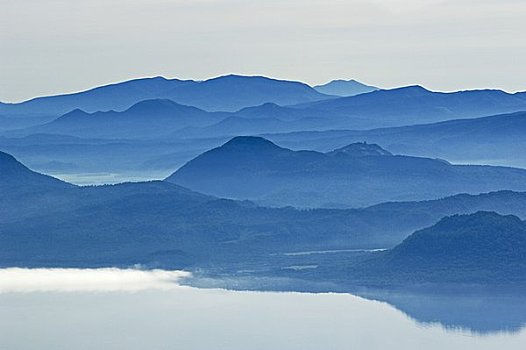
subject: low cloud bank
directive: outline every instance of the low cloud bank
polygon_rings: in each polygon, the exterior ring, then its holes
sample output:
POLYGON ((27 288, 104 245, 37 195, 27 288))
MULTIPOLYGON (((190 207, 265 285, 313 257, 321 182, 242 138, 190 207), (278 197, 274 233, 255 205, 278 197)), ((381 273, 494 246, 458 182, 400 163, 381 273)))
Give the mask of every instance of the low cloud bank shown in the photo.
POLYGON ((182 271, 150 270, 106 268, 94 269, 40 269, 8 268, 0 270, 0 293, 17 292, 43 292, 47 291, 74 292, 90 291, 91 292, 136 291, 152 289, 160 289, 165 290, 179 287, 178 280, 190 276, 190 273, 182 271))

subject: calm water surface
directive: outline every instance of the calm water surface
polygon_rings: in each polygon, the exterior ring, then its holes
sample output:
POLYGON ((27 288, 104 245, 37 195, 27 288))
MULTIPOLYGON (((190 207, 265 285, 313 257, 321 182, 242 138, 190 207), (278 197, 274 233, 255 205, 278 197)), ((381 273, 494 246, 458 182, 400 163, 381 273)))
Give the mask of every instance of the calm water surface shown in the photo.
POLYGON ((432 320, 422 324, 387 303, 367 300, 349 294, 312 294, 256 292, 240 292, 179 286, 176 281, 185 274, 178 272, 105 269, 93 270, 37 270, 5 269, 0 271, 0 349, 226 349, 230 350, 281 349, 416 349, 509 349, 526 349, 526 332, 523 327, 515 327, 512 331, 478 332, 462 328, 448 327, 432 320))

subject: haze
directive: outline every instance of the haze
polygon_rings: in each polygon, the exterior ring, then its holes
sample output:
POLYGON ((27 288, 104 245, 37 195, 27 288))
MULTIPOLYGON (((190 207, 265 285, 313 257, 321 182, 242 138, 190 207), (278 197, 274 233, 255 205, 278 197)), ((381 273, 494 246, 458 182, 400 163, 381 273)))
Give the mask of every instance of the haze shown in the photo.
POLYGON ((280 0, 255 1, 251 0, 92 0, 0 0, 0 101, 15 102, 41 95, 78 91, 98 85, 143 76, 163 75, 169 77, 203 79, 228 73, 264 75, 316 84, 337 78, 352 78, 385 88, 418 83, 432 89, 445 91, 473 88, 499 88, 509 91, 524 90, 526 47, 523 34, 526 30, 526 2, 517 0, 418 0, 365 1, 361 0, 280 0))

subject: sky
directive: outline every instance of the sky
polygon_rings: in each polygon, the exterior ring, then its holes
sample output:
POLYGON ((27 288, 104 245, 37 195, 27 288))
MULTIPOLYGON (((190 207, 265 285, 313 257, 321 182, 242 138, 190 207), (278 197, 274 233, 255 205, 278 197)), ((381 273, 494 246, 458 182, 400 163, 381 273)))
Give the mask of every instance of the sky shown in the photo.
POLYGON ((438 91, 448 91, 479 88, 499 88, 510 92, 526 90, 526 0, 208 0, 0 0, 0 102, 16 102, 38 96, 78 91, 104 84, 141 77, 154 76, 199 80, 226 74, 263 75, 276 78, 303 81, 312 85, 336 79, 354 79, 385 88, 416 84, 438 91))

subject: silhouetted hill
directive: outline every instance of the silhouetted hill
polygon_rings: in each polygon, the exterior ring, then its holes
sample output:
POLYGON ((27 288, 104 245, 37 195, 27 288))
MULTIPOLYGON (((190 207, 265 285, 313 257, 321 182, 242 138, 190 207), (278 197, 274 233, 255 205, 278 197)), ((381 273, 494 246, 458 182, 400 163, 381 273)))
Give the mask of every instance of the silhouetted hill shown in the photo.
POLYGON ((87 112, 92 112, 113 110, 122 111, 143 100, 154 99, 170 99, 180 104, 190 105, 203 109, 213 111, 223 110, 228 111, 234 111, 246 107, 271 102, 279 104, 293 104, 320 100, 329 97, 316 91, 303 83, 277 80, 263 77, 249 77, 230 75, 202 81, 167 79, 161 77, 137 79, 95 88, 77 93, 53 96, 41 97, 20 103, 0 105, 0 114, 13 115, 46 114, 61 115, 75 109, 81 109, 87 112))
MULTIPOLYGON (((358 157, 346 154, 340 150, 336 152, 338 156, 312 151, 294 151, 280 147, 265 139, 257 137, 236 137, 222 146, 206 152, 187 163, 165 180, 202 192, 222 197, 231 198, 256 200, 266 204, 281 206, 290 205, 301 207, 315 207, 323 206, 340 207, 363 206, 392 200, 420 200, 442 197, 462 192, 477 193, 506 189, 517 190, 526 190, 526 170, 500 167, 452 165, 442 160, 394 155, 390 155, 386 150, 375 149, 384 156, 366 155, 358 157)), ((351 149, 358 146, 352 144, 351 149)))
POLYGON ((515 265, 526 265, 526 224, 514 215, 502 216, 492 212, 478 212, 470 215, 457 215, 444 218, 431 227, 414 233, 389 252, 390 261, 409 262, 413 260, 430 265, 439 264, 443 266, 484 267, 494 266, 499 263, 515 265))
POLYGON ((355 80, 334 80, 330 82, 323 85, 319 85, 314 87, 314 89, 321 93, 329 95, 339 96, 343 97, 352 96, 364 93, 366 93, 378 90, 378 88, 373 86, 366 85, 355 80))
MULTIPOLYGON (((478 212, 470 215, 456 215, 442 219, 437 224, 414 233, 393 249, 375 254, 375 256, 351 268, 351 274, 361 275, 359 269, 363 268, 365 274, 371 275, 370 280, 378 283, 383 277, 385 285, 391 282, 408 284, 421 283, 453 283, 476 284, 503 284, 526 283, 526 224, 514 215, 502 216, 492 212, 478 212)), ((365 275, 359 278, 367 280, 365 275)))
POLYGON ((389 295, 385 295, 385 290, 394 290, 405 293, 420 293, 444 297, 461 294, 475 296, 502 292, 523 295, 523 289, 526 284, 526 223, 513 215, 503 216, 493 212, 480 211, 475 213, 445 217, 432 226, 416 231, 393 248, 387 250, 356 253, 334 253, 325 257, 307 256, 299 256, 285 263, 303 266, 313 266, 317 268, 282 272, 277 267, 270 271, 260 271, 263 275, 316 282, 322 279, 326 282, 331 282, 342 290, 352 291, 369 298, 389 300, 389 295))

